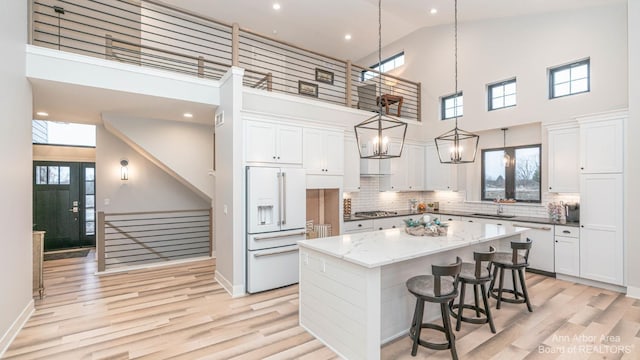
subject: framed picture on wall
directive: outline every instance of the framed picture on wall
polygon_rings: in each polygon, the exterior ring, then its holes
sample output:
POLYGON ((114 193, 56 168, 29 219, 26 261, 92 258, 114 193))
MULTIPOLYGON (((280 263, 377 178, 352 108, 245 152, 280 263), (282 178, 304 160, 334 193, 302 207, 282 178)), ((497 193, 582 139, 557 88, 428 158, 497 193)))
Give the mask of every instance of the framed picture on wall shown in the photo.
POLYGON ((320 82, 329 84, 333 85, 334 81, 334 73, 329 71, 318 68, 316 68, 315 71, 315 80, 320 82))
POLYGON ((318 85, 316 84, 303 81, 299 80, 298 85, 298 93, 302 95, 314 97, 318 97, 318 85))

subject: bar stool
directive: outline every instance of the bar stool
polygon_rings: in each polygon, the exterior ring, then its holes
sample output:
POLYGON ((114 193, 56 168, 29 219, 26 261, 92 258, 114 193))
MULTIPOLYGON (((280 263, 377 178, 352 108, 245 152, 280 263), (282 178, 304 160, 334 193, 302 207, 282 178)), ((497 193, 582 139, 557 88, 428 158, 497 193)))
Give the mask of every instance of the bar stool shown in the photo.
POLYGON ((496 333, 495 327, 488 303, 486 286, 493 278, 490 271, 491 263, 497 250, 491 245, 488 252, 474 252, 474 259, 475 263, 462 262, 461 272, 459 277, 460 281, 460 295, 458 304, 450 303, 452 315, 457 319, 456 326, 456 331, 460 331, 462 321, 470 323, 479 324, 489 323, 490 328, 492 333, 496 333), (465 304, 465 290, 467 284, 473 285, 474 297, 474 305, 465 304), (475 310, 476 318, 464 317, 463 312, 464 309, 475 310), (481 307, 479 303, 479 293, 481 293, 484 307, 481 307))
POLYGON ((528 265, 528 258, 532 243, 531 239, 527 238, 526 242, 512 241, 511 244, 512 253, 504 253, 502 252, 496 253, 492 262, 493 268, 493 276, 489 288, 489 295, 497 300, 496 309, 500 309, 502 301, 519 304, 526 303, 529 313, 533 311, 529 298, 524 275, 524 270, 528 265), (503 289, 504 279, 504 272, 511 269, 513 285, 513 289, 503 289), (500 271, 500 276, 498 289, 494 288, 495 283, 498 271, 500 271), (516 271, 518 274, 522 292, 518 291, 518 282, 516 278, 516 271), (513 298, 509 297, 504 297, 503 293, 513 294, 513 298), (524 254, 519 254, 521 250, 524 254))
POLYGON ((453 332, 450 317, 450 310, 448 303, 452 302, 458 294, 458 278, 461 270, 462 262, 461 258, 457 257, 455 264, 442 266, 432 265, 432 275, 421 275, 410 278, 406 283, 407 288, 417 299, 413 318, 409 332, 409 336, 413 341, 411 356, 416 356, 419 345, 436 350, 442 350, 451 349, 452 359, 458 359, 455 347, 455 336, 453 332), (440 303, 443 326, 429 323, 422 323, 425 302, 440 303), (447 341, 446 343, 438 343, 428 342, 420 339, 421 328, 427 328, 439 331, 445 334, 447 341))

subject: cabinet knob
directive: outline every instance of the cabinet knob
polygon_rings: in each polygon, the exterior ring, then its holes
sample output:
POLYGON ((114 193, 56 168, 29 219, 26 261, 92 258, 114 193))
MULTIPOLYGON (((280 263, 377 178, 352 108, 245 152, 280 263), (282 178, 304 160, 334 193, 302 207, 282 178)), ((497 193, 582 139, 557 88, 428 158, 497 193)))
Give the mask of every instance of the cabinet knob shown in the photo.
POLYGON ((393 224, 392 228, 396 228, 395 224, 394 226, 393 224))
POLYGON ((549 186, 549 190, 553 189, 551 188, 553 187, 549 186))
POLYGON ((474 221, 472 220, 468 220, 468 222, 472 223, 474 221))
POLYGON ((581 225, 581 228, 584 228, 584 225, 581 225))
POLYGON ((579 169, 584 170, 584 167, 582 167, 579 169))
POLYGON ((358 227, 362 227, 362 224, 358 224, 358 227))
POLYGON ((566 230, 561 231, 566 234, 570 234, 570 231, 566 230))
POLYGON ((555 243, 558 243, 560 241, 556 240, 555 239, 555 243))
POLYGON ((496 225, 500 226, 504 225, 502 223, 497 223, 496 225))
POLYGON ((277 159, 280 159, 280 156, 277 156, 277 159))
POLYGON ((271 158, 276 159, 276 156, 274 156, 271 158))
POLYGON ((383 230, 383 228, 381 227, 379 227, 379 230, 383 230))

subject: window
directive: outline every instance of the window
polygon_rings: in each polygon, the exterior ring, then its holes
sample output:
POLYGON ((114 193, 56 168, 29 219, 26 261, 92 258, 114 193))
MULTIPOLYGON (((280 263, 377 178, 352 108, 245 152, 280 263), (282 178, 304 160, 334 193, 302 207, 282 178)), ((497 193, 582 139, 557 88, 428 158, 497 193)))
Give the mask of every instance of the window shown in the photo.
MULTIPOLYGON (((387 72, 404 65, 404 61, 405 57, 404 55, 404 51, 399 53, 381 61, 380 68, 378 63, 374 64, 369 67, 374 70, 378 70, 379 72, 383 73, 387 72)), ((377 76, 377 72, 367 71, 365 70, 361 72, 361 81, 365 81, 373 78, 377 76)))
POLYGON ((516 78, 504 81, 490 85, 488 85, 488 110, 494 110, 499 109, 507 107, 511 107, 516 105, 516 78))
POLYGON ((32 143, 39 144, 78 146, 95 147, 96 143, 96 129, 95 125, 64 123, 39 120, 32 120, 32 143))
POLYGON ((84 187, 83 191, 85 200, 84 202, 85 210, 85 225, 84 234, 87 236, 95 235, 95 221, 96 223, 95 214, 95 169, 91 163, 91 166, 84 166, 84 187))
POLYGON ((537 203, 541 202, 541 144, 516 147, 511 147, 496 149, 488 149, 482 150, 482 200, 509 199, 514 199, 519 202, 533 202, 537 203), (505 164, 504 157, 505 151, 510 156, 511 162, 505 164))
POLYGON ((550 98, 556 98, 590 91, 590 60, 586 59, 578 62, 550 69, 549 77, 550 87, 550 98))
POLYGON ((70 168, 67 166, 42 166, 38 165, 40 166, 36 166, 35 181, 36 185, 70 185, 70 168))
POLYGON ((459 91, 459 93, 444 97, 441 100, 441 120, 451 119, 451 118, 463 116, 463 93, 459 91))

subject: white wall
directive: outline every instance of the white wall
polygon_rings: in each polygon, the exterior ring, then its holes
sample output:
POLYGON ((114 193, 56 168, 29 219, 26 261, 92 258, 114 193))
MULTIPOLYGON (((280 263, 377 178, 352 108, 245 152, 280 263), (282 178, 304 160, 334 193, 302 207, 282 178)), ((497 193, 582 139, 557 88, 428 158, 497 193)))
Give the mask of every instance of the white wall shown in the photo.
POLYGON ((110 131, 154 161, 157 165, 164 168, 187 186, 200 195, 207 201, 211 201, 213 194, 213 111, 210 115, 210 125, 152 119, 146 119, 114 114, 102 114, 105 128, 110 131))
POLYGON ((625 168, 625 195, 626 217, 625 222, 626 226, 627 256, 626 260, 627 268, 627 281, 629 288, 633 287, 633 296, 640 299, 640 263, 637 258, 640 253, 640 229, 636 223, 640 216, 640 185, 640 169, 635 158, 640 154, 640 116, 640 70, 637 65, 640 64, 640 2, 636 0, 628 0, 629 65, 629 113, 628 126, 626 134, 627 153, 625 168))
MULTIPOLYGON (((464 115, 460 120, 460 127, 466 130, 478 131, 534 122, 564 120, 580 115, 627 107, 627 26, 626 7, 624 3, 601 7, 592 7, 564 12, 531 15, 459 24, 459 89, 464 92, 464 115), (591 58, 591 93, 552 100, 548 99, 547 68, 582 59, 591 58), (487 112, 486 84, 517 77, 518 95, 517 107, 487 112)), ((423 136, 431 138, 454 127, 452 121, 440 121, 439 97, 454 93, 453 25, 431 28, 423 28, 383 49, 385 57, 405 49, 405 65, 393 73, 422 83, 423 136)), ((370 63, 376 55, 374 54, 358 63, 370 63)), ((464 13, 464 5, 458 11, 464 13)))
POLYGON ((0 13, 0 44, 2 44, 2 66, 0 66, 0 108, 3 112, 0 116, 0 161, 4 169, 0 182, 4 190, 0 204, 0 281, 0 354, 30 313, 32 306, 32 205, 32 156, 31 141, 32 97, 30 85, 24 76, 25 70, 25 56, 24 45, 27 41, 27 2, 22 0, 3 1, 3 9, 0 13))
POLYGON ((210 207, 210 203, 203 199, 172 177, 146 159, 133 149, 110 133, 102 126, 96 126, 96 175, 98 180, 96 184, 96 205, 97 211, 103 211, 108 213, 175 210, 206 209, 210 207), (120 178, 120 163, 121 159, 127 159, 129 163, 129 180, 123 182, 120 178), (109 199, 109 205, 105 205, 105 199, 109 199))

